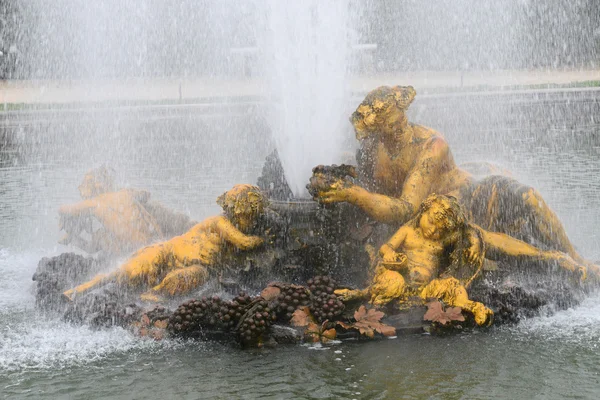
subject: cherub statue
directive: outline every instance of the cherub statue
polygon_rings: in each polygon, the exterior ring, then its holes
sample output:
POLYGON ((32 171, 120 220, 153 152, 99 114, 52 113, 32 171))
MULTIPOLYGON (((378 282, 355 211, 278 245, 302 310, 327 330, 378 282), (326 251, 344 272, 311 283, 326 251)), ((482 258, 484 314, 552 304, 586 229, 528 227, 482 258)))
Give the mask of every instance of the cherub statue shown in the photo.
POLYGON ((183 233, 196 223, 187 216, 170 210, 156 202, 150 201, 150 194, 142 190, 126 189, 116 190, 113 177, 114 171, 106 167, 100 167, 87 172, 78 188, 83 200, 79 203, 63 206, 59 209, 60 219, 60 229, 67 232, 59 242, 66 245, 72 245, 90 253, 101 251, 113 255, 125 254, 157 240, 168 238, 183 233))
POLYGON ((457 200, 449 196, 432 194, 423 201, 416 215, 399 229, 379 250, 379 259, 375 266, 374 275, 371 285, 363 290, 354 290, 342 289, 335 292, 348 300, 361 297, 370 299, 371 303, 377 306, 385 305, 394 300, 404 303, 410 303, 409 298, 413 297, 442 299, 447 305, 460 307, 472 313, 477 324, 482 325, 493 315, 492 311, 481 303, 470 300, 467 293, 467 289, 473 280, 480 274, 485 256, 502 257, 522 257, 534 261, 555 261, 563 268, 571 272, 585 274, 587 268, 579 265, 566 254, 555 251, 544 251, 504 234, 485 231, 476 225, 468 223, 464 213, 457 200))
POLYGON ((209 275, 209 270, 216 267, 227 252, 253 249, 264 244, 261 237, 248 235, 265 211, 268 202, 258 187, 246 184, 235 186, 217 199, 217 203, 224 209, 224 215, 211 217, 195 225, 183 235, 141 249, 116 271, 105 275, 99 275, 91 280, 65 292, 65 296, 70 299, 79 294, 109 282, 136 287, 148 286, 151 288, 140 296, 147 301, 160 301, 162 296, 182 295, 205 283, 209 275))

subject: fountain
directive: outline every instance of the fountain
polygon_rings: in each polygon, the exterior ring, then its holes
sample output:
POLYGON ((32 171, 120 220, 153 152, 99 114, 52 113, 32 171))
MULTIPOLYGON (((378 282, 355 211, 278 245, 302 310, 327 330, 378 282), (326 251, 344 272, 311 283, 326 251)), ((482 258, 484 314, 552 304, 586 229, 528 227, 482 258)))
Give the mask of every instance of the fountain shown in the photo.
MULTIPOLYGON (((565 390, 576 385, 578 394, 593 396, 598 317, 594 268, 577 255, 597 259, 597 196, 596 139, 597 93, 594 89, 491 91, 481 85, 511 85, 496 68, 579 66, 594 60, 594 12, 577 12, 590 5, 584 0, 557 5, 556 20, 545 7, 524 1, 483 9, 466 0, 425 4, 421 2, 319 2, 284 6, 278 2, 184 2, 169 6, 151 2, 100 1, 88 8, 74 7, 74 1, 11 3, 17 18, 1 19, 31 26, 14 34, 12 50, 0 42, 0 67, 19 66, 2 76, 64 79, 85 98, 112 99, 113 103, 69 104, 72 93, 55 80, 33 83, 40 103, 54 98, 66 104, 15 105, 10 90, 3 88, 4 110, 0 120, 0 213, 4 226, 0 231, 0 371, 0 385, 9 396, 76 394, 85 379, 85 396, 98 392, 127 396, 116 387, 134 376, 139 396, 258 397, 320 397, 370 398, 411 394, 418 397, 544 394, 572 395, 565 390), (467 162, 489 175, 489 161, 501 165, 494 171, 510 171, 522 187, 491 179, 468 192, 434 190, 460 199, 457 207, 450 197, 407 199, 392 191, 395 169, 369 170, 382 164, 368 134, 357 141, 348 117, 361 128, 387 108, 360 102, 375 87, 412 84, 418 94, 406 112, 410 122, 442 131, 460 169, 467 162), (253 249, 216 242, 219 262, 198 265, 186 259, 180 269, 195 268, 198 274, 165 281, 177 256, 148 263, 156 274, 146 281, 107 279, 90 291, 70 290, 130 263, 134 252, 163 245, 223 211, 217 197, 240 183, 255 185, 270 201, 260 222, 249 231, 265 242, 253 249), (423 234, 422 217, 376 218, 366 206, 366 192, 409 202, 413 212, 433 204, 433 222, 444 238, 399 243, 402 229, 423 234), (521 210, 503 214, 514 193, 549 203, 574 247, 520 224, 521 210), (113 166, 115 184, 79 215, 88 198, 81 199, 76 187, 86 172, 101 165, 113 166), (281 346, 275 351, 237 351, 214 340, 254 347, 305 342, 304 346, 281 346), (429 265, 415 256, 423 246, 432 246, 429 265), (394 338, 356 346, 345 341, 394 338), (549 33, 531 32, 538 19, 549 33), (498 201, 488 210, 489 194, 496 192, 498 201), (461 332, 441 338, 422 334, 461 332), (168 285, 188 292, 160 291, 168 285), (156 382, 156 371, 171 371, 156 382), (414 284, 429 274, 427 285, 414 284), (448 212, 457 218, 436 218, 448 212), (567 45, 553 49, 556 40, 567 45)), ((410 157, 389 154, 392 164, 410 157)))

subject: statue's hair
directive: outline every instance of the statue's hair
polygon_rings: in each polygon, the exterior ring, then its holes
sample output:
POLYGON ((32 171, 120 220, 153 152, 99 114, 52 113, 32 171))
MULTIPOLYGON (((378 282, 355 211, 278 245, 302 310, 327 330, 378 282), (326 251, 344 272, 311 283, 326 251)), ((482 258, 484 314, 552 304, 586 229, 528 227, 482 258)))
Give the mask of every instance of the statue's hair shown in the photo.
POLYGON ((115 172, 112 168, 102 165, 102 166, 92 169, 86 172, 84 179, 90 178, 94 185, 96 194, 111 192, 115 190, 115 183, 114 178, 115 172))
POLYGON ((217 204, 222 207, 226 215, 232 215, 238 213, 251 211, 255 213, 262 213, 264 209, 268 206, 268 200, 259 187, 248 184, 239 184, 234 186, 231 190, 227 191, 217 198, 217 204))
POLYGON ((416 90, 411 86, 395 86, 391 87, 387 86, 381 86, 368 93, 357 109, 352 115, 351 120, 354 123, 365 118, 370 114, 375 114, 392 105, 393 105, 403 110, 407 110, 416 95, 416 90))
POLYGON ((440 211, 436 214, 436 218, 446 223, 445 229, 450 232, 460 229, 463 229, 467 227, 467 218, 461 206, 458 202, 457 199, 451 196, 433 194, 428 196, 421 204, 413 220, 418 225, 421 216, 431 208, 435 204, 441 205, 440 211))
POLYGON ((456 277, 465 287, 469 287, 473 280, 477 278, 480 274, 482 269, 482 260, 477 264, 473 264, 467 261, 466 253, 471 245, 469 240, 469 236, 474 236, 478 238, 479 246, 479 251, 485 253, 485 245, 481 236, 480 228, 469 223, 465 213, 455 197, 443 195, 431 194, 422 202, 416 215, 412 221, 416 226, 419 222, 421 216, 435 204, 441 205, 440 211, 435 216, 446 223, 445 228, 453 242, 448 259, 448 265, 440 273, 440 277, 456 277))

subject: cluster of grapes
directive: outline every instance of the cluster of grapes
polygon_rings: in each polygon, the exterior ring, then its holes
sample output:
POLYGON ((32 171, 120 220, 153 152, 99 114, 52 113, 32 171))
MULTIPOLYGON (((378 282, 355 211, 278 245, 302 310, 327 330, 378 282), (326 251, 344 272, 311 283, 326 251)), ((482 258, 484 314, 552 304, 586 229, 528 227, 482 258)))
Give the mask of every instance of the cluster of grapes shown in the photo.
POLYGON ((191 299, 181 304, 173 314, 169 321, 169 327, 174 333, 184 335, 187 333, 192 333, 198 331, 202 328, 218 328, 222 321, 223 316, 228 314, 228 308, 218 296, 211 297, 213 298, 191 299))
POLYGON ((267 301, 259 298, 253 302, 252 306, 244 316, 237 330, 238 337, 243 344, 248 344, 257 342, 262 335, 277 318, 275 313, 269 306, 267 301))
POLYGON ((147 312, 146 311, 146 315, 149 319, 151 323, 153 323, 157 321, 162 321, 170 318, 170 312, 165 307, 161 306, 156 306, 151 310, 147 312))
POLYGON ((242 291, 239 295, 230 302, 223 302, 221 309, 221 324, 224 329, 229 330, 235 328, 239 322, 239 321, 248 309, 253 301, 252 298, 243 292, 242 291))
POLYGON ((348 184, 352 182, 352 178, 358 177, 354 166, 342 164, 341 166, 335 165, 328 166, 320 165, 313 168, 313 175, 310 179, 310 183, 306 186, 309 192, 313 196, 319 195, 317 192, 330 188, 341 180, 348 184))
POLYGON ((277 298, 272 304, 273 310, 274 308, 280 318, 286 321, 290 320, 295 310, 302 307, 311 305, 311 301, 310 294, 305 287, 296 285, 279 285, 277 286, 280 290, 280 293, 277 298))
POLYGON ((138 306, 134 304, 124 307, 120 306, 115 302, 106 302, 92 307, 97 310, 92 315, 90 321, 90 325, 98 327, 126 326, 135 320, 139 315, 140 311, 138 306))
POLYGON ((313 315, 317 321, 322 322, 326 320, 332 321, 338 316, 342 314, 344 310, 344 304, 334 293, 336 286, 336 281, 327 276, 317 276, 307 281, 308 288, 313 295, 311 309, 313 315))
POLYGON ((198 333, 204 328, 222 331, 234 331, 243 343, 255 342, 263 334, 276 318, 275 314, 264 299, 259 297, 254 299, 242 292, 231 301, 225 301, 216 296, 209 298, 195 299, 189 300, 180 305, 172 315, 169 321, 169 328, 174 334, 183 335, 198 333))

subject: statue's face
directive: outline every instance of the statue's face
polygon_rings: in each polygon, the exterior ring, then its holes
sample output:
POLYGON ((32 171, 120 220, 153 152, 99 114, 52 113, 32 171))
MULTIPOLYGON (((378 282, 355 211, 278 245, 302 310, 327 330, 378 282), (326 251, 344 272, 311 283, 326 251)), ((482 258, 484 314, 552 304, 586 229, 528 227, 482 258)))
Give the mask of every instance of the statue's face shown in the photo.
POLYGON ((255 225, 260 215, 264 214, 265 200, 257 188, 250 185, 237 185, 229 191, 218 198, 217 203, 223 207, 228 218, 242 231, 247 231, 255 225))
POLYGON ((363 140, 369 137, 373 137, 382 136, 380 137, 390 136, 398 133, 400 124, 405 118, 405 112, 390 102, 375 100, 372 105, 366 104, 361 104, 353 114, 351 118, 351 122, 355 130, 357 140, 363 140))
POLYGON ((254 227, 258 219, 258 214, 252 211, 242 212, 235 212, 234 210, 234 214, 230 218, 231 220, 241 231, 246 232, 250 230, 250 229, 254 227))
POLYGON ((436 240, 441 239, 446 233, 448 229, 448 221, 445 220, 443 207, 439 204, 434 203, 427 211, 423 212, 419 221, 419 226, 424 237, 429 239, 436 240))
POLYGON ((105 189, 101 183, 97 182, 94 176, 90 174, 86 174, 83 179, 82 183, 79 185, 78 189, 82 198, 85 199, 93 198, 99 194, 104 193, 105 189))

